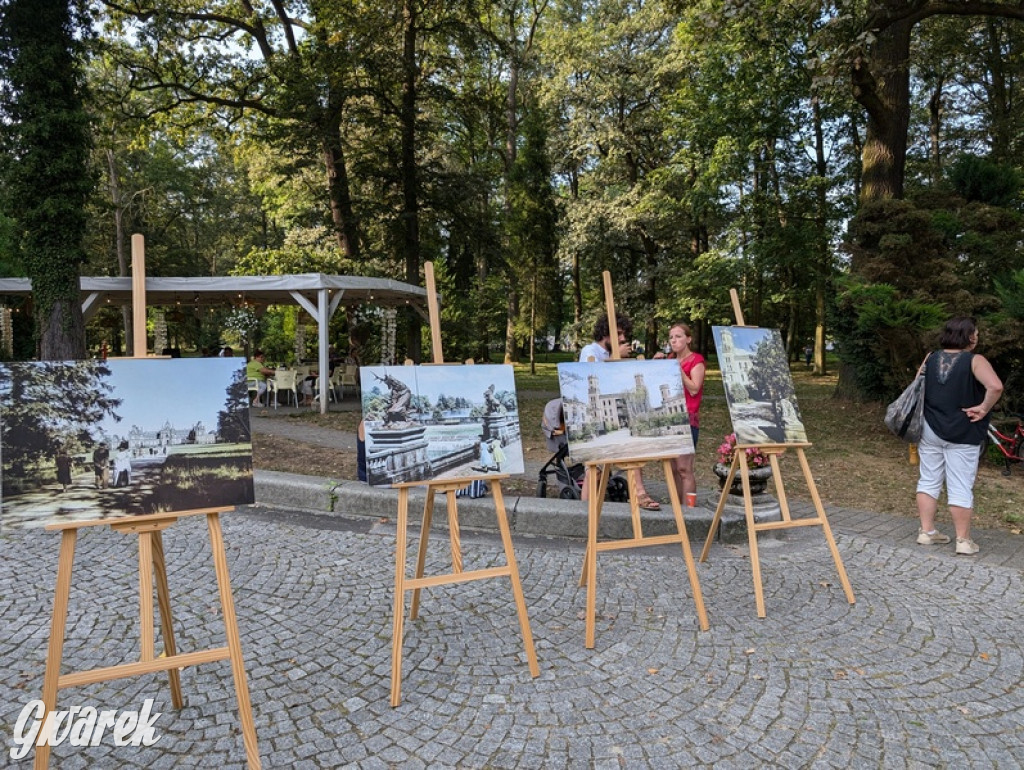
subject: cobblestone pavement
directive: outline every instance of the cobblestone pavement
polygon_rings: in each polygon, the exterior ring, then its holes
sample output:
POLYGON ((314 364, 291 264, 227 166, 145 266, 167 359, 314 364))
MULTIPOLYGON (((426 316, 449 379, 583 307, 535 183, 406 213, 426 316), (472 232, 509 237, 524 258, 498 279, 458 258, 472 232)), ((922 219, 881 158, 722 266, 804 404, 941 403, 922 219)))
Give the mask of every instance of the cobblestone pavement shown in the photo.
MULTIPOLYGON (((604 553, 599 557, 596 648, 583 648, 585 591, 577 587, 582 543, 517 536, 515 544, 541 671, 535 680, 529 675, 508 582, 503 578, 425 590, 419 619, 406 624, 402 704, 389 707, 391 605, 395 535, 391 519, 317 516, 254 507, 223 516, 224 533, 264 768, 493 768, 752 767, 819 768, 1024 767, 1022 561, 1006 565, 953 556, 952 547, 927 548, 891 539, 865 517, 838 517, 832 523, 858 602, 848 605, 819 529, 805 528, 762 541, 761 556, 768 618, 756 617, 748 556, 743 548, 717 545, 698 570, 712 629, 700 633, 680 549, 663 547, 604 553)), ((139 709, 146 698, 155 698, 157 743, 150 747, 115 747, 107 737, 96 747, 55 746, 53 768, 239 768, 245 765, 229 666, 223 662, 187 668, 182 675, 186 707, 172 711, 165 677, 156 674, 60 691, 59 707, 91 705, 98 709, 139 709)), ((0 607, 6 631, 0 641, 2 724, 8 748, 20 710, 41 692, 59 537, 37 529, 0 536, 0 607)), ((137 656, 137 564, 134 542, 101 526, 80 533, 64 658, 66 671, 110 665, 137 656)), ((183 651, 224 644, 203 517, 191 517, 164 534, 179 647, 183 651)), ((466 569, 503 564, 501 542, 492 535, 463 532, 466 569)), ((434 536, 427 574, 447 568, 446 537, 434 536)), ((31 757, 14 763, 4 751, 0 765, 28 767, 31 757)))

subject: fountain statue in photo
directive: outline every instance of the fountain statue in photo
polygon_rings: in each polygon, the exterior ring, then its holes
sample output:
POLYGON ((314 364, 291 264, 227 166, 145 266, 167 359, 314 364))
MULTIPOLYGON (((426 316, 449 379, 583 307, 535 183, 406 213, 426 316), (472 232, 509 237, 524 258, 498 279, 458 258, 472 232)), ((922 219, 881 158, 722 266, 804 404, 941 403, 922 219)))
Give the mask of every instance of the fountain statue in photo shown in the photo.
POLYGON ((412 392, 409 386, 389 374, 377 378, 389 389, 389 402, 384 411, 383 421, 368 422, 366 427, 373 449, 366 457, 368 481, 371 485, 391 484, 427 478, 431 475, 424 426, 407 420, 412 400, 412 392))
POLYGON ((495 386, 493 382, 484 392, 483 441, 497 440, 503 447, 518 438, 519 432, 518 417, 509 415, 508 410, 497 396, 495 392, 495 386))

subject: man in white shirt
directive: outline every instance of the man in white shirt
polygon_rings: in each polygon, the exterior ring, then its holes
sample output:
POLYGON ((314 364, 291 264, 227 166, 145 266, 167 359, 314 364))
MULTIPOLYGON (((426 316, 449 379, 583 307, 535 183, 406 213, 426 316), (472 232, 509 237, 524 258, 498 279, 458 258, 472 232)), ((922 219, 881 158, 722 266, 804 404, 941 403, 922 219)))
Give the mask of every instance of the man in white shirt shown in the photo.
MULTIPOLYGON (((611 356, 611 335, 609 321, 606 313, 600 316, 595 324, 592 342, 582 348, 579 358, 580 362, 596 361, 601 362, 609 360, 611 356)), ((620 358, 628 357, 631 351, 628 339, 632 330, 632 323, 628 317, 616 314, 620 358)))

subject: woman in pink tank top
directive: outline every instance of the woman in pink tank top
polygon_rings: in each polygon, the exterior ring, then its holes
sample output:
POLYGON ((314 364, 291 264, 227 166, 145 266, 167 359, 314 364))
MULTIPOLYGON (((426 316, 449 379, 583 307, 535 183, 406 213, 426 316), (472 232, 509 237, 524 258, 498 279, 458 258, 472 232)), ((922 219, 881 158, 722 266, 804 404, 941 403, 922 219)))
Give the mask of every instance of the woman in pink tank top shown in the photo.
MULTIPOLYGON (((670 352, 667 357, 679 360, 682 375, 686 404, 694 446, 696 447, 699 431, 699 411, 702 399, 705 374, 705 359, 701 354, 691 350, 692 332, 686 323, 675 323, 670 327, 669 334, 670 352)), ((680 499, 685 499, 686 493, 696 493, 696 485, 694 470, 695 454, 688 454, 677 457, 673 462, 674 479, 680 499)), ((654 358, 664 357, 659 353, 654 358)))

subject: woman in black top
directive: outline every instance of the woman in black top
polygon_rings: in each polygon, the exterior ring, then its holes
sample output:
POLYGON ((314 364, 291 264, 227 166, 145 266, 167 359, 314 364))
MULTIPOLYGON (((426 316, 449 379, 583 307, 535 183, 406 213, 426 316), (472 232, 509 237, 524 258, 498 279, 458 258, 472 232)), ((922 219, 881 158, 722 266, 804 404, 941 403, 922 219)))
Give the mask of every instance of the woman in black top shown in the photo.
POLYGON ((916 541, 923 545, 947 544, 951 538, 933 529, 938 499, 945 482, 951 518, 956 532, 956 554, 974 555, 980 550, 969 534, 973 509, 973 487, 977 471, 980 449, 986 438, 989 413, 1001 395, 1004 386, 985 357, 972 353, 978 341, 977 327, 972 318, 958 317, 947 322, 939 341, 940 349, 930 354, 922 365, 925 373, 924 431, 919 445, 920 473, 916 497, 921 528, 916 541))

